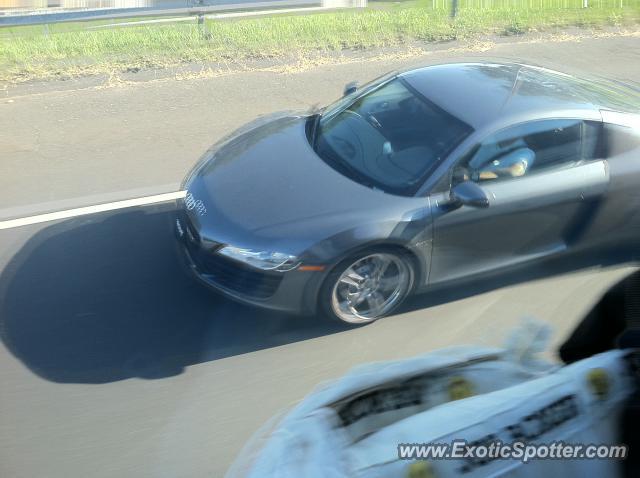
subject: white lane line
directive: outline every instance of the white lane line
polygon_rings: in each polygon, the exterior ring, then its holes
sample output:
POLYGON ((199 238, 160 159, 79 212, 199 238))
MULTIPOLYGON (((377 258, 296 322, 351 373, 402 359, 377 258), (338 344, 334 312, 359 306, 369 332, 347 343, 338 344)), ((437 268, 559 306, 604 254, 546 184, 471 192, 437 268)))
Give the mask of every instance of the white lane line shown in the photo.
POLYGON ((0 221, 0 230, 13 228, 46 222, 70 218, 83 215, 92 214, 120 209, 139 206, 148 205, 184 198, 187 191, 176 191, 178 192, 167 193, 124 200, 71 209, 14 219, 2 221, 0 221))

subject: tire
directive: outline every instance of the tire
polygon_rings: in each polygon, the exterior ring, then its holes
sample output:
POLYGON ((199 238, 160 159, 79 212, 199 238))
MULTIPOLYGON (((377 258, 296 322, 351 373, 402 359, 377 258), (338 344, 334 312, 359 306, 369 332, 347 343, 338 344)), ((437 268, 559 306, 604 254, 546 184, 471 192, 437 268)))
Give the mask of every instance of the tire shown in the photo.
POLYGON ((320 294, 320 308, 328 318, 352 325, 364 325, 388 315, 400 305, 413 290, 415 274, 413 263, 408 254, 385 248, 376 248, 355 255, 345 260, 333 269, 323 284, 320 294))

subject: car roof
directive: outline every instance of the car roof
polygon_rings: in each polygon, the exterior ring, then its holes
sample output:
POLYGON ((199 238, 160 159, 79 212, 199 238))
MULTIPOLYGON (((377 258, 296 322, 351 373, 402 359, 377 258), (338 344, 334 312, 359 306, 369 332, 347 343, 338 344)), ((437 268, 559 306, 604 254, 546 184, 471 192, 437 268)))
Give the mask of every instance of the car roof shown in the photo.
POLYGON ((429 66, 400 73, 399 76, 422 95, 435 104, 468 124, 476 130, 501 118, 525 114, 535 117, 547 115, 556 111, 578 110, 592 111, 604 108, 626 111, 634 111, 633 104, 627 103, 629 91, 623 87, 612 83, 582 80, 566 74, 534 66, 515 63, 454 63, 429 66))

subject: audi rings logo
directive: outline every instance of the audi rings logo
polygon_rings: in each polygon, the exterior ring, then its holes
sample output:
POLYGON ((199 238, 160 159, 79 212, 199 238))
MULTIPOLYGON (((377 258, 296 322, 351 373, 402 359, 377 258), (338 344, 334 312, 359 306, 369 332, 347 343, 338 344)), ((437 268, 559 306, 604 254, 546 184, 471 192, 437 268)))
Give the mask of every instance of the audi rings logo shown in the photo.
POLYGON ((206 214, 207 210, 202 200, 196 199, 193 196, 189 191, 185 197, 185 205, 187 210, 194 211, 199 215, 202 216, 206 214))

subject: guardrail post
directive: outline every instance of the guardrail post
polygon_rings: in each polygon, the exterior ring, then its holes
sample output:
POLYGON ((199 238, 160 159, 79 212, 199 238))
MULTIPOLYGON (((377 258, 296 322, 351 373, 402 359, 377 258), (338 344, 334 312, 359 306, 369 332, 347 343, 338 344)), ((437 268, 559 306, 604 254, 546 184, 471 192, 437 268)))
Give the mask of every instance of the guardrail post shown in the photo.
MULTIPOLYGON (((457 16, 458 8, 458 0, 452 0, 451 17, 451 18, 455 18, 457 16)), ((585 1, 587 0, 582 0, 585 1)))
POLYGON ((582 8, 588 8, 588 0, 582 0, 582 8))
POLYGON ((196 13, 197 17, 197 22, 198 28, 200 35, 203 39, 210 39, 210 34, 207 28, 205 21, 205 13, 203 12, 198 12, 196 13))

